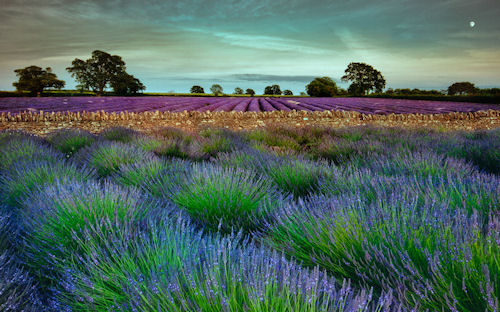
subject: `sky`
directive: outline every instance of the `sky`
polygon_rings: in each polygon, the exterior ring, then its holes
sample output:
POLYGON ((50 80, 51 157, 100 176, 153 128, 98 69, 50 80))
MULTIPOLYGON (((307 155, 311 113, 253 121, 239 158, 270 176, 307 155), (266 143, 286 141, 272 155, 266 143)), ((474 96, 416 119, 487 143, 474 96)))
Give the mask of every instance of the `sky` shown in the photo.
POLYGON ((64 0, 0 0, 0 90, 13 90, 12 82, 16 81, 15 69, 33 65, 52 68, 59 78, 65 80, 67 89, 73 88, 77 84, 65 69, 74 58, 88 59, 94 49, 121 56, 126 63, 128 72, 141 80, 147 87, 146 92, 188 92, 192 85, 201 85, 207 92, 212 84, 219 83, 226 93, 232 93, 235 87, 252 88, 260 95, 266 85, 277 84, 298 94, 315 77, 330 76, 342 87, 348 87, 339 80, 350 62, 365 62, 381 71, 387 82, 387 87, 402 88, 443 89, 456 81, 470 81, 481 87, 500 86, 500 2, 496 0, 333 0, 327 1, 305 0, 256 0, 234 1, 228 0, 190 1, 64 0))

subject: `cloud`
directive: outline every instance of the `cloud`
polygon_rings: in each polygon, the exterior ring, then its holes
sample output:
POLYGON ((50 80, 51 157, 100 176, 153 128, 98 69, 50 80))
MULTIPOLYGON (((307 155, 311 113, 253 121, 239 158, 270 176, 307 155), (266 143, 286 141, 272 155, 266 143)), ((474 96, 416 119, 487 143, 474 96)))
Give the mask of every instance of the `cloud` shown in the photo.
POLYGON ((245 81, 273 82, 277 81, 300 82, 308 83, 318 76, 309 76, 299 75, 295 76, 291 75, 279 75, 257 74, 235 74, 230 76, 232 78, 236 80, 245 81))
POLYGON ((472 80, 500 84, 499 48, 500 8, 496 0, 450 0, 438 2, 431 0, 384 0, 376 1, 360 0, 338 1, 310 0, 197 0, 175 1, 151 0, 140 1, 124 0, 46 0, 34 5, 25 0, 3 0, 0 10, 0 37, 2 44, 0 51, 0 89, 10 88, 15 76, 12 70, 30 65, 51 66, 60 78, 67 80, 69 87, 73 80, 65 70, 73 58, 88 58, 92 50, 99 49, 123 56, 132 75, 161 84, 161 79, 176 79, 184 83, 192 81, 234 81, 257 85, 259 81, 280 82, 300 85, 312 81, 316 74, 339 77, 350 61, 367 62, 383 72, 389 84, 415 86, 436 84, 459 77, 468 77, 472 80), (467 25, 470 20, 477 21, 477 26, 472 29, 467 25))

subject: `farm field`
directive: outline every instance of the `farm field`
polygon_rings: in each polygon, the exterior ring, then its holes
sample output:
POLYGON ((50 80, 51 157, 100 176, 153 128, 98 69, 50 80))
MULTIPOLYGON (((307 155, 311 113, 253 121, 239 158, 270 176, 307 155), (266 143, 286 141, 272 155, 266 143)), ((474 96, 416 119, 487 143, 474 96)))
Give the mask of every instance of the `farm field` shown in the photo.
POLYGON ((412 114, 416 113, 425 114, 456 112, 473 112, 481 110, 498 109, 499 104, 487 104, 456 102, 371 98, 287 98, 217 97, 68 97, 12 98, 0 98, 0 113, 19 113, 25 111, 36 112, 40 111, 49 112, 74 112, 83 111, 94 112, 103 110, 105 112, 140 112, 167 111, 171 112, 194 111, 204 112, 209 111, 215 112, 219 111, 254 112, 289 111, 293 110, 314 111, 337 110, 355 111, 366 114, 412 114))
POLYGON ((237 132, 212 128, 190 133, 174 128, 160 128, 146 135, 128 128, 110 128, 96 134, 76 129, 65 129, 40 137, 16 131, 0 131, 0 311, 368 311, 498 311, 500 294, 500 153, 500 130, 440 132, 428 129, 413 130, 370 126, 337 128, 325 127, 267 127, 237 132))

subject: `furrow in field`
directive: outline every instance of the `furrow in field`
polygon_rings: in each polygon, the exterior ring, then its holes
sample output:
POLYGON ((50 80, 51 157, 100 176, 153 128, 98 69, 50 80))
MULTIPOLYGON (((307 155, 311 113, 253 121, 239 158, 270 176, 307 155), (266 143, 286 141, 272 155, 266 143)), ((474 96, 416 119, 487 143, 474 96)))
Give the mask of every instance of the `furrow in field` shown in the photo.
POLYGON ((272 104, 267 101, 267 99, 259 99, 259 103, 262 110, 263 111, 273 111, 277 110, 272 104))
POLYGON ((233 111, 239 112, 243 112, 247 111, 247 109, 251 101, 251 99, 243 99, 234 107, 233 111))
POLYGON ((227 101, 227 99, 220 99, 218 100, 214 100, 206 102, 205 101, 206 105, 196 110, 203 112, 206 111, 213 111, 218 108, 221 104, 227 101))
POLYGON ((305 104, 301 102, 290 99, 284 100, 279 99, 275 100, 280 103, 289 107, 290 109, 295 110, 315 111, 316 109, 307 104, 305 104))
POLYGON ((261 111, 260 108, 258 99, 255 98, 251 100, 248 106, 247 111, 254 112, 259 112, 261 111))
POLYGON ((277 110, 286 111, 290 111, 291 109, 287 106, 283 104, 273 100, 274 99, 266 98, 267 101, 277 110))

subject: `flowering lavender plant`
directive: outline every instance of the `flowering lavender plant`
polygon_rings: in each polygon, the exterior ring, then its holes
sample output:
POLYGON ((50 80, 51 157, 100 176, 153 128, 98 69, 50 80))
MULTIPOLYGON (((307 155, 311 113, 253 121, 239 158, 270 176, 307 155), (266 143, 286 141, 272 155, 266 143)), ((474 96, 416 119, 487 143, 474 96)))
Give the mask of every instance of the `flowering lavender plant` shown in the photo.
POLYGON ((112 247, 110 253, 114 256, 105 258, 101 261, 84 261, 82 266, 69 266, 63 286, 68 292, 68 298, 78 298, 67 302, 77 311, 99 310, 130 311, 233 311, 242 309, 246 311, 373 311, 380 309, 387 311, 396 311, 398 306, 389 292, 378 301, 374 301, 370 290, 355 291, 346 280, 340 288, 334 281, 317 268, 310 270, 301 267, 292 261, 286 260, 284 256, 256 245, 250 241, 241 239, 240 235, 221 236, 217 235, 205 235, 192 229, 191 225, 181 218, 174 222, 157 221, 144 233, 138 234, 134 244, 122 241, 112 247))
POLYGON ((106 141, 102 142, 97 142, 90 146, 83 149, 75 155, 75 159, 77 162, 85 164, 96 169, 97 173, 102 177, 105 177, 117 172, 121 165, 129 164, 141 161, 145 159, 150 159, 156 156, 152 153, 148 152, 138 147, 118 142, 109 142, 106 141))
POLYGON ((358 284, 373 288, 377 291, 397 289, 396 297, 410 307, 420 307, 434 310, 471 311, 475 309, 495 311, 498 307, 498 285, 495 281, 499 273, 500 252, 498 247, 500 222, 497 216, 490 217, 487 227, 482 227, 478 214, 469 215, 461 209, 450 209, 446 202, 438 203, 431 198, 424 203, 406 192, 390 194, 378 194, 378 199, 370 205, 364 204, 360 194, 344 197, 317 197, 291 205, 285 205, 279 211, 274 225, 270 224, 268 231, 261 235, 262 241, 310 266, 319 266, 338 278, 350 278, 358 284))
POLYGON ((96 140, 95 136, 85 131, 78 129, 65 129, 53 133, 49 135, 48 140, 51 145, 56 149, 63 153, 68 157, 72 156, 75 153, 82 148, 91 144, 96 140))

